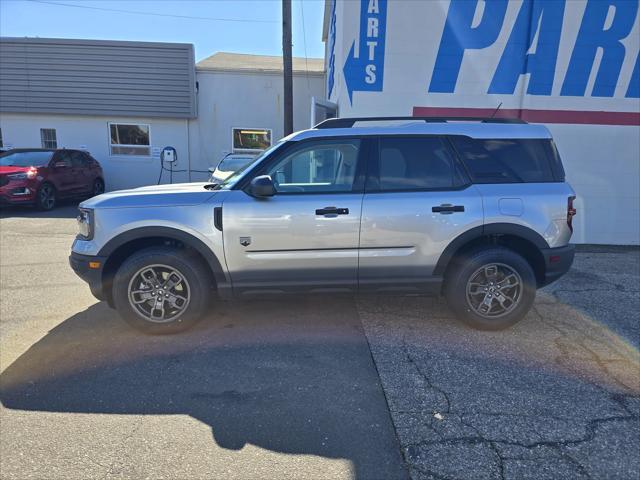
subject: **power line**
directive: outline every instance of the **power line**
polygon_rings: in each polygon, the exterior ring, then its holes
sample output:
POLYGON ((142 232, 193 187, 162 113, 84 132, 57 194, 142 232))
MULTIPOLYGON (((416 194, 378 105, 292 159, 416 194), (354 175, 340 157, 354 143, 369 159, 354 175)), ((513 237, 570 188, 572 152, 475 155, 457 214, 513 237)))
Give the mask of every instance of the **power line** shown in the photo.
POLYGON ((305 74, 307 83, 308 91, 310 91, 310 83, 308 73, 308 59, 307 55, 306 36, 304 16, 304 7, 303 9, 304 0, 299 0, 300 2, 301 14, 302 18, 303 40, 305 60, 305 74))
POLYGON ((173 18, 210 21, 247 23, 279 23, 275 20, 245 19, 233 18, 227 18, 205 17, 183 15, 167 14, 152 12, 146 12, 107 8, 86 5, 72 4, 57 2, 42 0, 26 0, 31 2, 51 5, 86 9, 120 13, 148 16, 168 17, 173 18))

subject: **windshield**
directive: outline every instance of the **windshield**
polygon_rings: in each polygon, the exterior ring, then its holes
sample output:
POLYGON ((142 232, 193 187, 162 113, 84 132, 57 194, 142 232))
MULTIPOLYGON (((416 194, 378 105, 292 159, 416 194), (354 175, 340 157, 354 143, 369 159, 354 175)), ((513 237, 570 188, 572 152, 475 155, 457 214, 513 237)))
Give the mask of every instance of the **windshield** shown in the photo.
POLYGON ((254 157, 228 157, 223 159, 218 166, 218 170, 227 172, 228 171, 234 172, 238 170, 252 161, 254 157))
POLYGON ((253 166, 258 164, 265 158, 286 142, 281 141, 276 143, 262 153, 252 161, 248 163, 243 166, 238 170, 229 176, 229 177, 219 184, 215 185, 214 189, 218 190, 222 189, 227 190, 233 187, 243 176, 244 172, 250 170, 253 166))
POLYGON ((18 167, 43 166, 47 164, 50 160, 53 152, 49 151, 31 151, 29 152, 10 152, 0 155, 0 166, 14 166, 18 167))

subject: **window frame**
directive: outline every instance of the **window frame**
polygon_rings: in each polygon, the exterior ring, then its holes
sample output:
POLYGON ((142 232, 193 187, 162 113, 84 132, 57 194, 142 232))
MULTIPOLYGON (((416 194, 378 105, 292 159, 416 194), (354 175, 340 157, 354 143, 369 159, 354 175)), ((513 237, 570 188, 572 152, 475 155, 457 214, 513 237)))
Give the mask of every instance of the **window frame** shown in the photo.
POLYGON ((467 189, 472 183, 469 173, 453 147, 447 135, 433 134, 390 134, 388 135, 377 135, 372 140, 373 144, 371 153, 368 159, 368 173, 365 184, 365 193, 369 194, 378 193, 382 194, 393 193, 429 192, 460 191, 467 189), (379 170, 381 150, 380 145, 381 140, 391 138, 436 138, 440 139, 444 147, 448 152, 452 160, 452 167, 457 170, 462 183, 459 185, 455 185, 448 187, 419 188, 388 189, 382 190, 380 187, 380 179, 379 170))
POLYGON ((296 149, 302 150, 312 143, 332 141, 337 142, 345 140, 358 140, 360 143, 354 176, 354 180, 351 191, 347 191, 339 192, 335 191, 313 192, 276 192, 275 196, 283 195, 287 196, 304 195, 327 195, 360 194, 364 193, 364 187, 368 163, 367 159, 368 153, 371 149, 371 138, 361 135, 348 135, 350 136, 314 137, 298 141, 290 141, 275 151, 273 155, 265 159, 262 163, 258 165, 235 186, 232 190, 242 190, 250 196, 249 189, 251 181, 257 176, 266 175, 269 168, 276 164, 291 153, 294 153, 296 149))
POLYGON ((273 146, 273 129, 269 128, 257 127, 231 127, 231 152, 235 154, 236 153, 242 154, 243 153, 259 153, 264 151, 273 146), (234 143, 234 136, 235 130, 261 130, 269 133, 269 141, 270 143, 268 147, 264 149, 235 148, 234 143))
POLYGON ((44 149, 56 149, 58 148, 57 139, 57 133, 56 128, 40 128, 41 146, 44 149), (45 137, 45 132, 53 132, 53 140, 47 139, 45 137), (46 142, 50 142, 52 141, 54 142, 54 146, 50 146, 45 143, 46 142))
POLYGON ((108 122, 108 128, 107 128, 109 152, 109 156, 114 157, 122 157, 129 158, 133 157, 146 158, 152 158, 151 135, 151 125, 147 123, 123 122, 108 122), (148 130, 148 145, 115 144, 111 143, 111 126, 114 125, 146 126, 148 130), (147 154, 130 154, 116 153, 114 154, 112 149, 114 146, 121 147, 127 147, 134 148, 147 147, 150 152, 147 154))

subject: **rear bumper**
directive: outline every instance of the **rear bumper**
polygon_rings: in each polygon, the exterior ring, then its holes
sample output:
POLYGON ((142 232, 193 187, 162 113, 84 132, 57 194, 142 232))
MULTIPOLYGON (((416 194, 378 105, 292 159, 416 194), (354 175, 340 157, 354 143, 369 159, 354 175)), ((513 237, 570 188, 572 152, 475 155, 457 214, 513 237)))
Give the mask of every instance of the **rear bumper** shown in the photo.
POLYGON ((99 300, 106 300, 105 293, 103 287, 103 270, 107 257, 84 255, 72 252, 69 258, 69 262, 71 267, 77 275, 89 285, 92 294, 99 300), (89 263, 99 263, 99 268, 91 268, 89 263))
POLYGON ((540 286, 544 286, 553 282, 568 272, 573 262, 575 253, 575 245, 568 245, 563 247, 544 249, 541 250, 545 261, 545 275, 543 281, 540 286))

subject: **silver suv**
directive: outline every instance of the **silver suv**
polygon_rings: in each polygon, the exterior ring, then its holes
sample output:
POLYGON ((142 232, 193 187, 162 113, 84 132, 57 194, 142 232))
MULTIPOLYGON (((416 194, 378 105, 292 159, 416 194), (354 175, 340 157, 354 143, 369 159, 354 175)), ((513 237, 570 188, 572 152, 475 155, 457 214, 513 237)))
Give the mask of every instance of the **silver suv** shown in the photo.
POLYGON ((177 332, 196 323, 217 299, 265 293, 443 293, 457 318, 478 329, 499 330, 518 322, 531 307, 537 288, 556 280, 570 268, 574 254, 571 238, 574 192, 567 183, 558 153, 547 128, 512 119, 386 118, 346 118, 326 120, 314 128, 288 136, 220 184, 195 183, 146 187, 100 195, 80 204, 79 234, 73 244, 70 263, 98 299, 108 301, 130 325, 151 333, 177 332))

